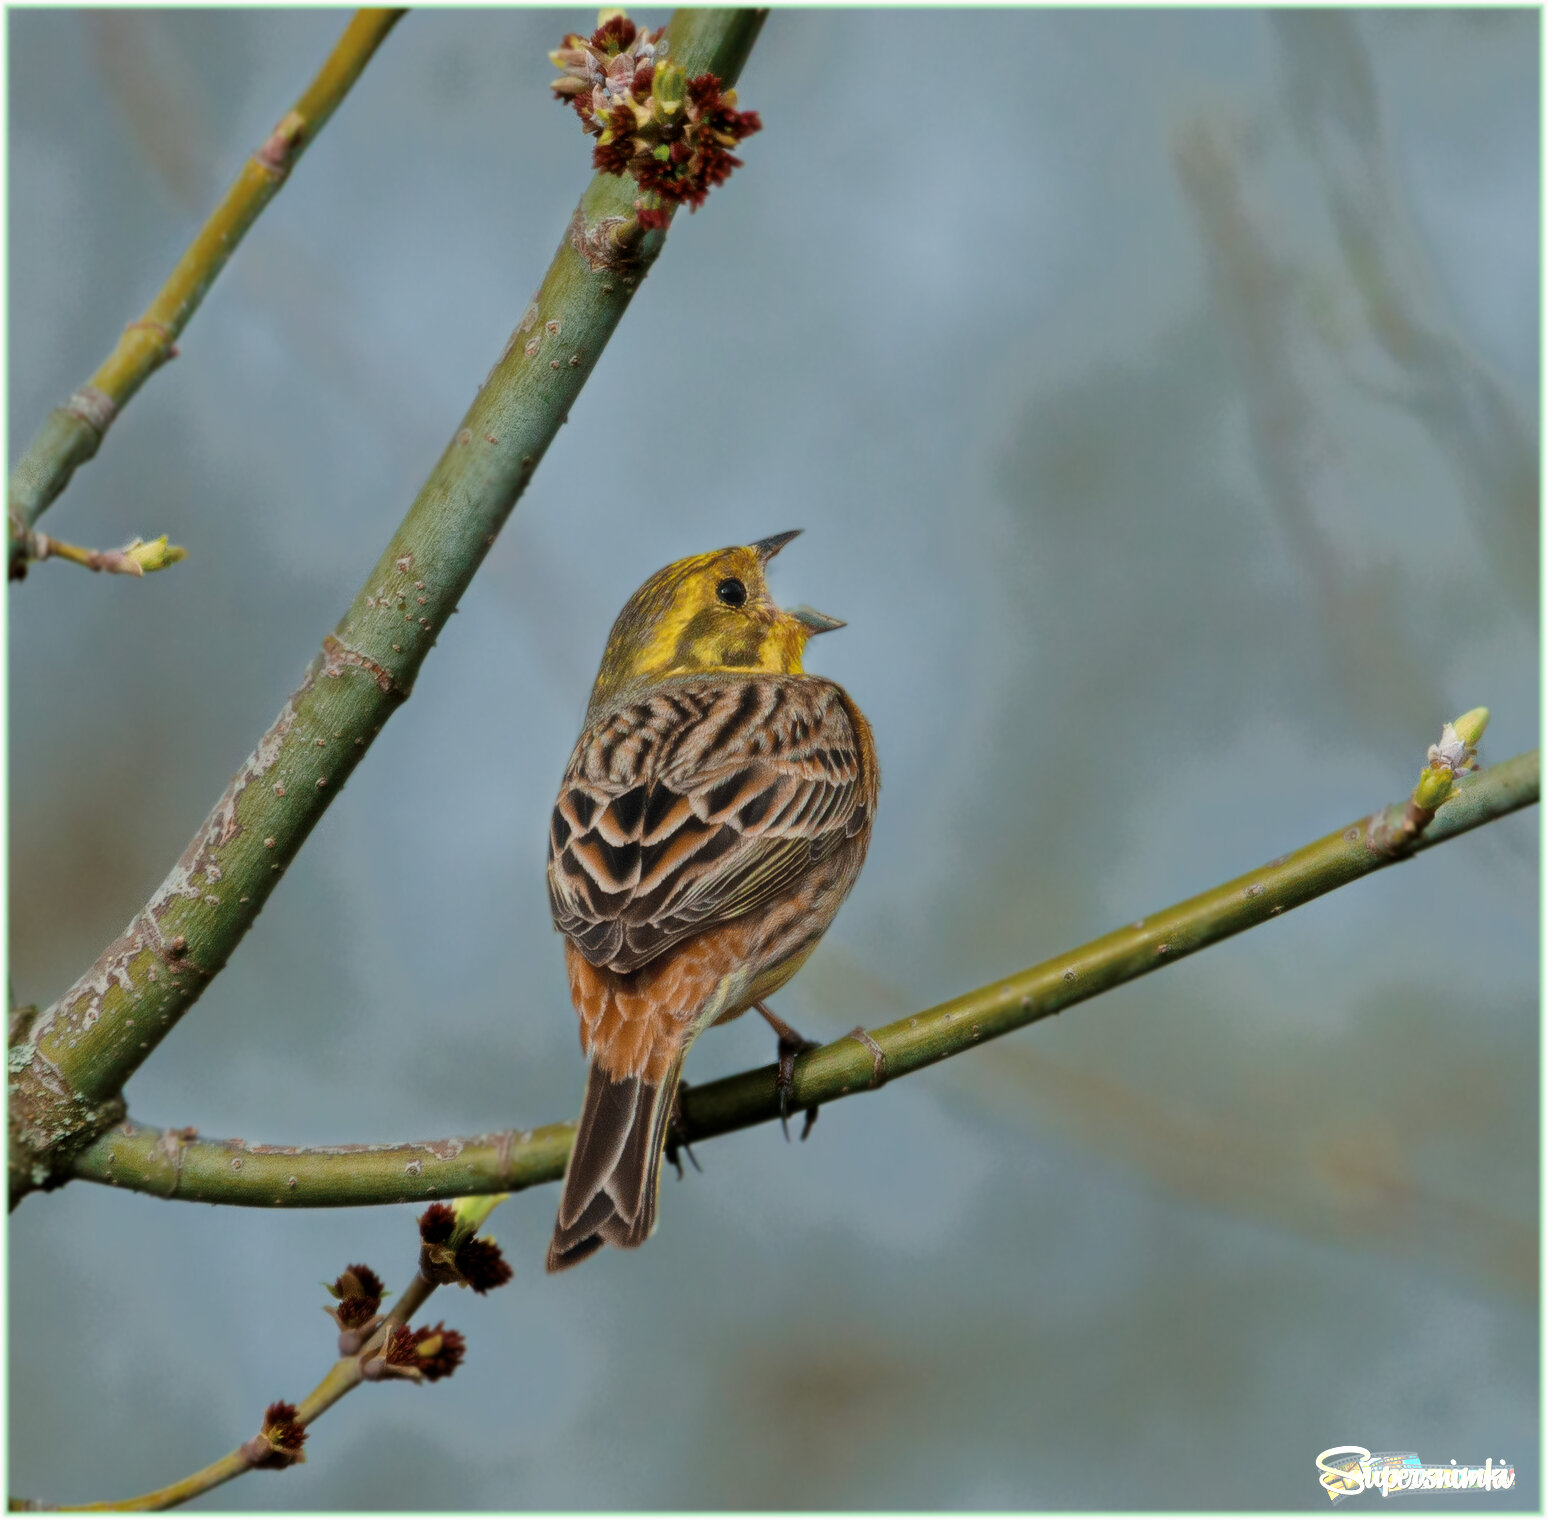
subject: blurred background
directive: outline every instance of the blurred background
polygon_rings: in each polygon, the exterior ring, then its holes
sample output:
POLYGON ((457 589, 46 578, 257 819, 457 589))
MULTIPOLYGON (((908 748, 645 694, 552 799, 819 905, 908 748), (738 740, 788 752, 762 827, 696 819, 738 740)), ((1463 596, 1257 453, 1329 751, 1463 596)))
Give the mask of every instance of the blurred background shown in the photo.
MULTIPOLYGON (((700 215, 685 216, 417 684, 231 964, 128 1089, 140 1120, 287 1144, 418 1138, 553 1121, 576 1112, 584 1073, 542 881, 546 819, 612 616, 647 573, 680 555, 802 526, 773 589, 850 621, 812 655, 872 716, 886 783, 868 871, 779 1011, 822 1039, 926 1007, 1233 876, 1406 794, 1445 718, 1487 703, 1486 763, 1538 741, 1539 19, 1534 11, 776 12, 740 85, 766 126, 700 215)), ((556 1190, 515 1197, 491 1221, 518 1278, 487 1301, 446 1291, 431 1307, 470 1339, 464 1369, 435 1389, 365 1388, 318 1424, 306 1467, 221 1488, 201 1508, 1292 1508, 1325 1506, 1313 1459, 1334 1444, 1517 1467, 1513 1508, 1539 1505, 1538 828, 1534 808, 1061 1017, 825 1114, 804 1146, 768 1127, 701 1146, 703 1174, 666 1182, 656 1238, 554 1280, 541 1272, 556 1190)), ((55 998, 152 891, 354 594, 535 290, 589 173, 588 143, 549 95, 547 50, 592 11, 416 12, 400 25, 221 278, 181 342, 42 526, 96 546, 167 531, 191 559, 143 583, 45 563, 10 593, 11 972, 18 1001, 55 998)), ((275 1214, 180 1205, 79 1185, 28 1200, 10 1222, 10 1491, 60 1502, 123 1497, 180 1477, 249 1436, 265 1403, 307 1391, 334 1355, 319 1282, 365 1260, 401 1289, 417 1250, 411 1208, 275 1214)), ((344 25, 342 11, 9 12, 9 459, 138 315, 234 171, 297 95, 344 25)), ((695 1048, 696 1081, 772 1060, 768 1031, 747 1019, 695 1048)))

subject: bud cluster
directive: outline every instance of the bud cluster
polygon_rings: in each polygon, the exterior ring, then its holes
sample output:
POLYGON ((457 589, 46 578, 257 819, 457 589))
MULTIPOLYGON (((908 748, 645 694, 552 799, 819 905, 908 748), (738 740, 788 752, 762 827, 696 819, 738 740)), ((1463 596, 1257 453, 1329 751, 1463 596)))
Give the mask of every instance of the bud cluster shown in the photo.
POLYGON ((1431 768, 1444 768, 1458 776, 1477 768, 1477 747, 1487 726, 1490 716, 1488 708, 1479 707, 1471 710, 1452 722, 1445 723, 1440 742, 1429 747, 1427 758, 1431 768))
POLYGON ((624 12, 604 10, 599 27, 588 37, 570 33, 549 57, 563 73, 552 85, 555 97, 573 106, 587 134, 597 137, 592 166, 613 175, 630 174, 656 204, 636 201, 636 213, 643 228, 665 227, 671 214, 661 203, 686 204, 693 210, 743 162, 729 151, 762 126, 757 113, 736 111, 736 91, 722 89, 719 77, 706 72, 689 79, 684 69, 668 60, 664 28, 652 32, 638 27, 624 12))
POLYGON ((467 1200, 467 1209, 456 1209, 440 1203, 432 1204, 419 1219, 421 1241, 420 1272, 428 1281, 439 1284, 455 1283, 483 1294, 510 1281, 513 1274, 497 1243, 490 1237, 475 1238, 474 1232, 488 1212, 488 1207, 479 1207, 483 1200, 467 1200))
POLYGON ((1428 748, 1426 769, 1422 773, 1412 795, 1412 806, 1431 815, 1450 796, 1455 779, 1478 768, 1477 747, 1490 718, 1489 709, 1478 707, 1444 725, 1440 741, 1428 748))

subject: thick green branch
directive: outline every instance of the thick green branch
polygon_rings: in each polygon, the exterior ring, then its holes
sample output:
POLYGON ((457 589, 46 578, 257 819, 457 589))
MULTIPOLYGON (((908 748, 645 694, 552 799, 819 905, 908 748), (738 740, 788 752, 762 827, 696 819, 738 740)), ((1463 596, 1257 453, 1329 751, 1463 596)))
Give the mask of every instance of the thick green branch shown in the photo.
MULTIPOLYGON (((575 400, 665 237, 661 230, 641 235, 633 217, 634 181, 598 173, 584 195, 546 276, 454 437, 352 605, 325 640, 302 681, 154 895, 77 983, 36 1020, 25 1042, 11 1050, 11 1198, 67 1178, 63 1154, 122 1115, 119 1090, 220 969, 255 919, 280 877, 387 719, 408 696, 421 665, 575 400)), ((688 68, 735 80, 763 21, 762 11, 679 11, 669 26, 672 54, 688 68)))
MULTIPOLYGON (((1539 754, 1534 751, 1461 780, 1420 836, 1393 850, 1408 803, 1395 804, 1250 873, 1037 966, 928 1010, 868 1032, 883 1057, 883 1081, 953 1056, 1167 965, 1386 866, 1539 800, 1539 754)), ((390 1203, 520 1190, 561 1178, 574 1132, 571 1125, 412 1144, 297 1149, 204 1139, 127 1122, 107 1132, 74 1158, 74 1176, 166 1197, 258 1206, 312 1207, 390 1203)), ((696 1141, 778 1118, 774 1066, 686 1089, 682 1111, 687 1140, 696 1141)), ((797 1060, 792 1108, 820 1105, 878 1085, 873 1050, 851 1035, 797 1060)))
POLYGON ((77 467, 92 458, 117 414, 152 373, 175 354, 176 340, 240 241, 277 191, 306 147, 322 129, 404 10, 367 9, 357 12, 312 83, 244 167, 141 318, 127 326, 118 343, 90 380, 50 415, 9 478, 9 558, 11 579, 24 575, 30 551, 29 533, 39 516, 65 488, 77 467))

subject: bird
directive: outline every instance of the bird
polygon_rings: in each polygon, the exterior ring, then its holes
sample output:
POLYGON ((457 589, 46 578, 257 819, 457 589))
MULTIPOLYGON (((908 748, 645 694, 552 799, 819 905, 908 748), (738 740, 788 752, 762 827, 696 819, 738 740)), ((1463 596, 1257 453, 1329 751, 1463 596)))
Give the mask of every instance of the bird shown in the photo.
POLYGON ((812 1047, 766 1005, 811 954, 858 877, 868 848, 881 782, 871 727, 840 685, 802 669, 808 639, 846 625, 807 607, 780 609, 766 589, 767 565, 801 529, 675 561, 649 577, 630 598, 614 623, 550 820, 546 875, 553 923, 563 938, 569 985, 588 1065, 586 1090, 547 1258, 550 1273, 573 1266, 607 1244, 637 1248, 655 1228, 661 1163, 688 1049, 702 1031, 756 1007, 778 1036, 781 1115, 787 1113, 795 1054, 812 1047))

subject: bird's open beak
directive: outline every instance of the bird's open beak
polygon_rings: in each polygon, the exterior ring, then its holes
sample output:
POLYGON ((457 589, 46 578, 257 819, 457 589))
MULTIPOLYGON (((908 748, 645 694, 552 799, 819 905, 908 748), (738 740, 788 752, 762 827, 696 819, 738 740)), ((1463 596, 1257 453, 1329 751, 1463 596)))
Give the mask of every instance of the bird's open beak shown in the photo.
MULTIPOLYGON (((835 630, 846 626, 845 621, 833 618, 804 605, 784 611, 786 615, 799 623, 813 635, 835 630)), ((756 542, 750 546, 758 555, 761 562, 765 564, 774 557, 791 541, 803 531, 798 529, 774 535, 756 542)))
POLYGON ((803 530, 797 529, 774 535, 754 543, 750 546, 757 554, 761 562, 765 564, 779 553, 782 548, 800 534, 803 530))
POLYGON ((814 635, 838 629, 847 626, 844 621, 821 613, 805 605, 787 610, 787 615, 803 625, 814 635))

